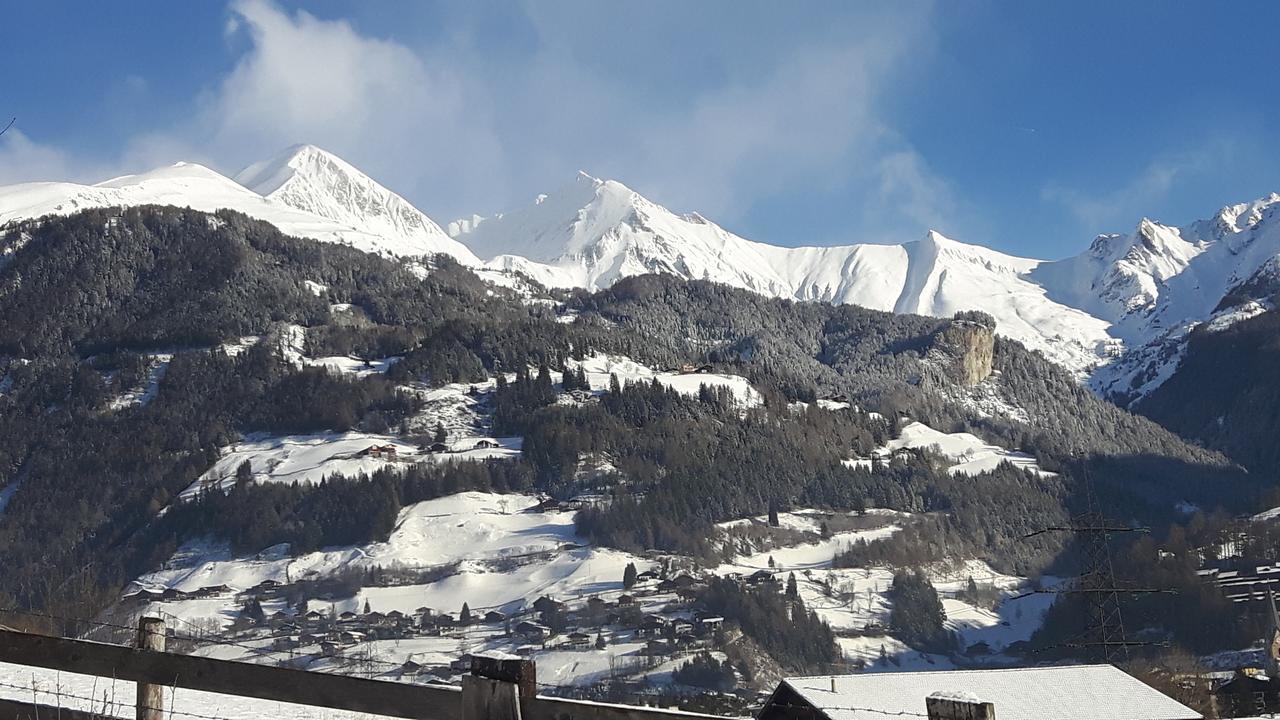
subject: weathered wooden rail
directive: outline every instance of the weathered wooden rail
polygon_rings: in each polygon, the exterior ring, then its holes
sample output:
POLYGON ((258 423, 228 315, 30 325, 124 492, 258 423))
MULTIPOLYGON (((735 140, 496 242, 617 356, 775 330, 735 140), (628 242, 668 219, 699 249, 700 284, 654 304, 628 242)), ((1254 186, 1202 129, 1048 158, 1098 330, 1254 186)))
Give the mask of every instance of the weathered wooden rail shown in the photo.
MULTIPOLYGON (((322 673, 165 652, 162 643, 150 643, 147 638, 164 637, 163 621, 144 617, 139 626, 139 647, 128 647, 0 629, 0 662, 133 682, 138 686, 137 720, 156 720, 166 715, 163 690, 179 688, 374 715, 419 720, 714 720, 715 716, 673 710, 580 701, 536 695, 535 667, 531 661, 477 658, 462 687, 427 686, 322 673)), ((17 719, 104 720, 100 714, 10 700, 0 700, 0 720, 17 719)))

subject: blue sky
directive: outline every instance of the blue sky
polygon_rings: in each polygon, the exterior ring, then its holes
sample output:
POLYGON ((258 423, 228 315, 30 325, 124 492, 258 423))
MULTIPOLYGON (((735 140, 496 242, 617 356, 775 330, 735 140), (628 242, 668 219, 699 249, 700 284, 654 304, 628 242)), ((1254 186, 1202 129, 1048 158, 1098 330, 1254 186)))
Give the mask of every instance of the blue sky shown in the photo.
POLYGON ((1142 215, 1177 223, 1209 215, 1218 207, 1280 190, 1280 95, 1272 86, 1280 58, 1280 4, 1259 2, 1208 4, 1156 2, 993 3, 539 2, 356 3, 229 2, 6 3, 0 114, 18 117, 16 129, 0 139, 0 183, 42 179, 97 180, 187 158, 229 173, 296 142, 329 148, 404 195, 441 222, 466 214, 501 212, 570 180, 577 169, 619 180, 677 211, 697 211, 748 237, 784 245, 910 241, 931 227, 960 240, 1029 256, 1059 257, 1080 252, 1097 232, 1130 230, 1142 215))

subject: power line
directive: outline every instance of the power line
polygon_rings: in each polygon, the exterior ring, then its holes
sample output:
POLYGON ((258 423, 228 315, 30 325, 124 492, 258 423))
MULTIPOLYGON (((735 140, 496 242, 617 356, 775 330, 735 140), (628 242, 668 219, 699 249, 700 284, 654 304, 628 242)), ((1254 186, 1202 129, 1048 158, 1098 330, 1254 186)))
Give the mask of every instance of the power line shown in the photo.
MULTIPOLYGON (((99 703, 108 704, 105 700, 62 691, 61 686, 57 686, 56 691, 39 688, 35 682, 29 686, 24 686, 0 681, 0 687, 31 693, 33 696, 40 694, 54 696, 59 702, 63 698, 83 701, 95 704, 99 703)), ((184 711, 168 708, 145 706, 135 706, 141 709, 152 710, 171 715, 179 715, 200 720, 232 720, 225 717, 184 711)), ((111 701, 110 706, 119 705, 123 707, 136 707, 131 703, 118 703, 111 701)))

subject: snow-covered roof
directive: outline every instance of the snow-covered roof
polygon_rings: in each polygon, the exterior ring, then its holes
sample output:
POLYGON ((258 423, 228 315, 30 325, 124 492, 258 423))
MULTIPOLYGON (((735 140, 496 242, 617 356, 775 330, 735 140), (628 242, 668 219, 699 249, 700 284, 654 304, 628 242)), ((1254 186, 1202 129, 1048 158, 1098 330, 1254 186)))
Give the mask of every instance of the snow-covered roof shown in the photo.
POLYGON ((926 697, 937 694, 969 693, 993 704, 999 720, 1196 720, 1203 716, 1109 664, 1008 669, 885 673, 787 678, 782 682, 833 720, 884 720, 885 714, 926 715, 926 697))

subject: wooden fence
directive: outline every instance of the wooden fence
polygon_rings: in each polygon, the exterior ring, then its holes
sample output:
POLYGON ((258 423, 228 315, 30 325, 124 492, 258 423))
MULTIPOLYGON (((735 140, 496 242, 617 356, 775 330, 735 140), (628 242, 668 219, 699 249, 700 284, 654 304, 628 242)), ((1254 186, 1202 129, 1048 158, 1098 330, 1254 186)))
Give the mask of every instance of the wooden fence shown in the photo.
MULTIPOLYGON (((0 662, 137 683, 136 720, 161 720, 166 716, 164 691, 178 688, 383 716, 421 720, 713 720, 716 716, 647 707, 607 704, 536 695, 536 667, 532 661, 476 657, 462 687, 428 686, 360 678, 171 653, 164 650, 164 621, 145 617, 140 621, 136 648, 0 629, 0 662)), ((118 720, 94 713, 14 700, 0 700, 0 719, 118 720)))

